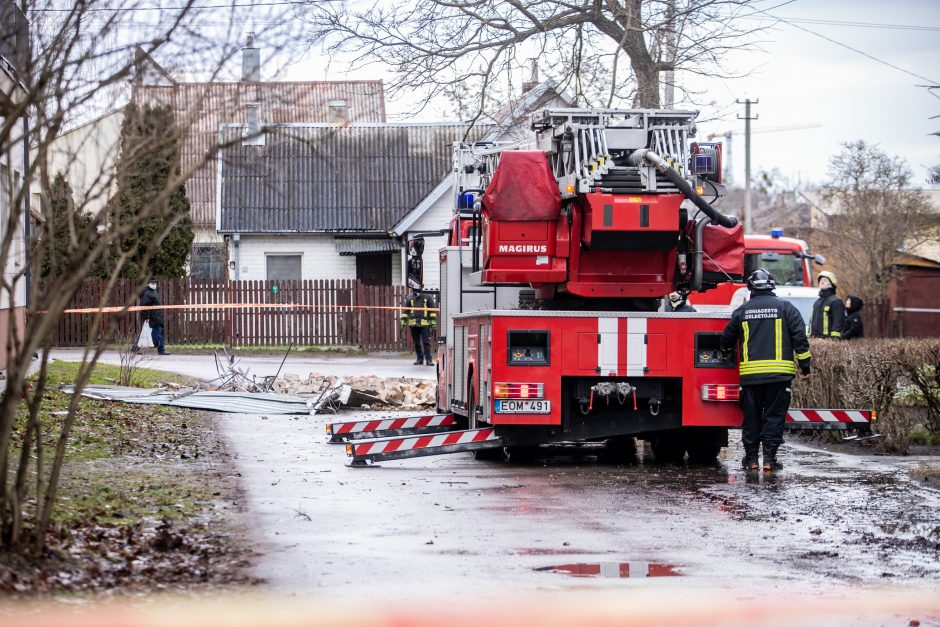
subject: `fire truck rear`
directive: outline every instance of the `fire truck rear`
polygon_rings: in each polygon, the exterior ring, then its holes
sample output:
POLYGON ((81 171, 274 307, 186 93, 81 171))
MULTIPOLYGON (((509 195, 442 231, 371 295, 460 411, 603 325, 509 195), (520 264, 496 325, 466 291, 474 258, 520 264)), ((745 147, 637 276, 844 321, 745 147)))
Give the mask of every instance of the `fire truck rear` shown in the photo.
MULTIPOLYGON (((442 324, 438 365, 438 415, 418 417, 407 428, 392 421, 330 425, 334 440, 352 440, 346 451, 358 462, 468 450, 505 452, 527 458, 541 443, 603 441, 610 456, 630 455, 635 449, 635 437, 648 440, 659 460, 713 461, 727 441, 728 429, 741 426, 736 355, 722 355, 718 342, 729 313, 676 313, 660 311, 663 297, 672 292, 701 292, 727 281, 743 280, 744 243, 741 225, 715 208, 723 195, 720 144, 694 142, 696 113, 689 111, 545 109, 532 116, 533 142, 525 146, 488 143, 455 146, 455 211, 449 246, 440 250, 442 324)), ((862 411, 851 416, 790 418, 835 427, 868 420, 862 411)))

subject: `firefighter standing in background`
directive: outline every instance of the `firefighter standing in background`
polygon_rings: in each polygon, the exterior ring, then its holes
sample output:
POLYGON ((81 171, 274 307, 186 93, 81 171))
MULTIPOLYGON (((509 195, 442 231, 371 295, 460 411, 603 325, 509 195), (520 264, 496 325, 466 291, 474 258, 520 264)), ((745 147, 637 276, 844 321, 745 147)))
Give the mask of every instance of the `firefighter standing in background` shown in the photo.
POLYGON ((688 294, 684 294, 679 292, 673 292, 668 295, 667 311, 688 313, 698 311, 688 303, 688 294))
POLYGON ((831 272, 823 271, 817 276, 817 284, 820 288, 819 297, 814 304, 810 328, 811 336, 815 338, 828 338, 841 339, 845 318, 845 309, 841 300, 836 294, 837 283, 835 275, 831 272))
POLYGON ((411 290, 404 300, 401 317, 402 330, 407 325, 410 329, 415 348, 416 356, 415 365, 433 365, 430 343, 430 331, 436 328, 437 320, 434 298, 420 291, 421 283, 410 277, 408 281, 411 290))
POLYGON ((758 451, 763 446, 763 469, 768 471, 783 468, 777 457, 778 448, 783 442, 783 430, 791 396, 791 382, 797 371, 796 358, 803 378, 808 378, 810 373, 810 352, 803 319, 793 304, 774 295, 775 281, 767 270, 760 268, 748 276, 747 285, 751 295, 750 299, 735 310, 721 337, 720 348, 727 354, 739 343, 740 357, 739 367, 743 418, 742 440, 746 454, 741 465, 747 470, 758 470, 758 451))

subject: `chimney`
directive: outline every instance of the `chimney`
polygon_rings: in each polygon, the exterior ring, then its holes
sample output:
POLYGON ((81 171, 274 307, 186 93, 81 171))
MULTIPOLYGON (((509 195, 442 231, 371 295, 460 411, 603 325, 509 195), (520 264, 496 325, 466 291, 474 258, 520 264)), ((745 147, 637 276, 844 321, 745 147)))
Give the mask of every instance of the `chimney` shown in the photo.
POLYGON ((536 87, 539 83, 537 61, 536 59, 531 59, 531 74, 528 81, 523 82, 522 87, 522 92, 527 93, 536 87))
POLYGON ((242 82, 260 82, 260 49, 254 47, 254 33, 249 33, 247 39, 247 43, 242 52, 242 82))

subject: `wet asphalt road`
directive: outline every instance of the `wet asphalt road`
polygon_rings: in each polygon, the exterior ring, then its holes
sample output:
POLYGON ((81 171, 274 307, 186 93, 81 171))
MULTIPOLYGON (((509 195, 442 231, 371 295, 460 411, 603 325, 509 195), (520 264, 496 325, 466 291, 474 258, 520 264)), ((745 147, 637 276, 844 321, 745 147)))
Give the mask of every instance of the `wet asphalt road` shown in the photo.
MULTIPOLYGON (((832 453, 790 442, 783 450, 784 471, 768 476, 740 471, 738 433, 715 466, 661 466, 641 447, 636 463, 618 466, 599 463, 591 452, 552 448, 533 465, 478 461, 466 454, 386 462, 373 468, 347 468, 342 446, 327 444, 325 417, 234 415, 219 415, 246 492, 247 508, 261 555, 255 571, 275 593, 351 604, 452 599, 485 601, 518 594, 599 593, 680 599, 697 594, 707 599, 774 599, 777 604, 822 599, 879 599, 883 593, 909 593, 920 599, 940 599, 940 493, 913 480, 907 472, 923 461, 914 457, 876 457, 832 453)), ((285 372, 430 376, 431 371, 402 358, 290 358, 285 372)), ((173 356, 147 365, 206 379, 216 376, 211 356, 173 356)), ((249 357, 242 363, 260 375, 273 373, 280 359, 249 357)), ((887 622, 844 615, 825 624, 908 624, 900 615, 887 622)), ((934 616, 917 616, 922 625, 940 624, 940 600, 934 616)), ((345 411, 341 420, 352 420, 363 413, 345 411)), ((73 352, 58 352, 56 358, 76 358, 73 352)))
POLYGON ((749 476, 736 466, 741 453, 737 444, 722 452, 722 462, 710 467, 656 465, 645 451, 634 465, 602 465, 590 454, 554 449, 530 466, 478 461, 468 454, 387 462, 372 468, 346 468, 343 447, 326 443, 323 417, 223 416, 223 424, 233 447, 266 552, 256 571, 275 589, 302 595, 324 595, 330 598, 433 598, 468 590, 478 597, 516 592, 598 589, 667 591, 724 590, 739 597, 780 593, 815 596, 855 589, 909 590, 932 594, 939 589, 940 493, 910 480, 904 468, 918 463, 913 459, 853 457, 796 445, 786 447, 786 469, 771 476, 749 476), (567 573, 597 573, 594 577, 574 577, 567 573))

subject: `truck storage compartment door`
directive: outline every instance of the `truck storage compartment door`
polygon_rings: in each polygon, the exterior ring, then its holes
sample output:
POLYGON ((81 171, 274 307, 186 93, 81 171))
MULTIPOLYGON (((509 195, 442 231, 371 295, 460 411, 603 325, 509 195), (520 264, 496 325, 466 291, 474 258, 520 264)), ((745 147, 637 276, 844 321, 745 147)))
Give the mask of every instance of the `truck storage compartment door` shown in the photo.
POLYGON ((590 372, 604 376, 642 376, 651 372, 664 371, 667 363, 666 334, 648 334, 647 329, 647 319, 640 317, 630 318, 598 318, 598 333, 579 333, 577 345, 577 369, 585 373, 590 372))

